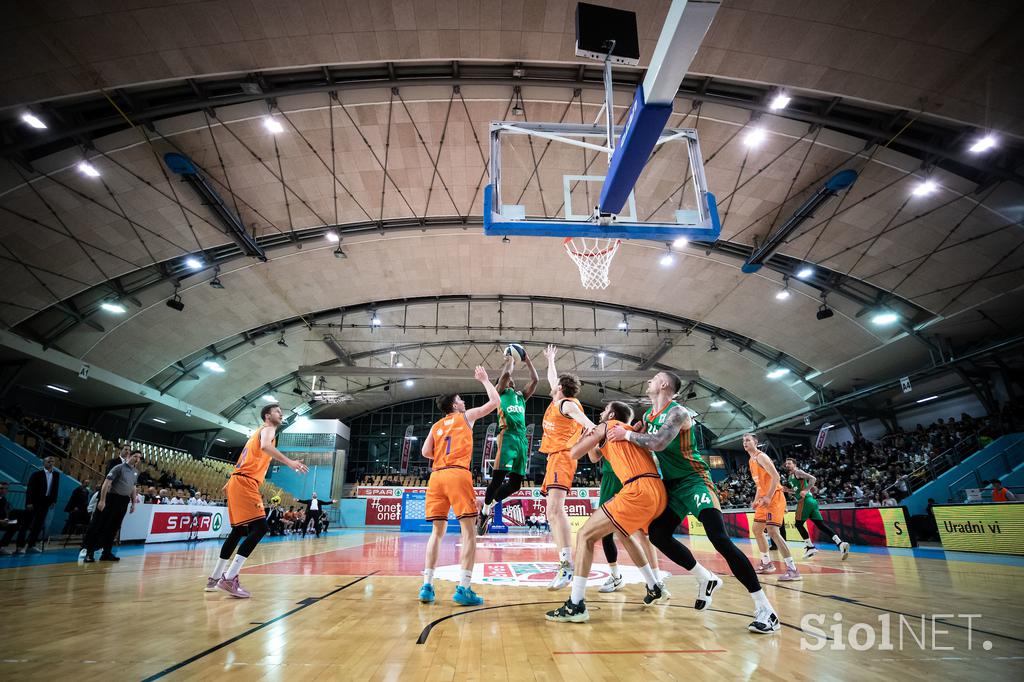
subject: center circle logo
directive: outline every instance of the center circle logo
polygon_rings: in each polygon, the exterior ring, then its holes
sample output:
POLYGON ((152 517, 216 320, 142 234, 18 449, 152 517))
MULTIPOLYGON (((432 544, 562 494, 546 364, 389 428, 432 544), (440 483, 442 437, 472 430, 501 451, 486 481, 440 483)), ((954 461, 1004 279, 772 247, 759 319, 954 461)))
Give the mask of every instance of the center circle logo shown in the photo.
POLYGON ((215 532, 219 531, 222 525, 222 516, 220 513, 216 513, 213 518, 212 525, 212 530, 215 532))

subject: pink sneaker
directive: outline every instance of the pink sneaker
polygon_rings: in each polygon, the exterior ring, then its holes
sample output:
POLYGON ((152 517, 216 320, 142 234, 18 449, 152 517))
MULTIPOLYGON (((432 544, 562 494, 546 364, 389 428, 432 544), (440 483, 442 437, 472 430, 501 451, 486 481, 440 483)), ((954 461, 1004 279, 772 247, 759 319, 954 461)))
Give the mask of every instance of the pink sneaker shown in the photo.
POLYGON ((209 576, 204 591, 209 592, 213 592, 217 590, 218 583, 218 579, 210 577, 209 576))
POLYGON ((218 582, 216 586, 220 589, 237 598, 250 598, 251 594, 240 585, 238 576, 236 576, 230 580, 223 576, 218 582))
POLYGON ((780 582, 784 582, 801 581, 802 577, 797 570, 787 568, 786 572, 777 580, 780 582))
POLYGON ((755 568, 755 572, 759 574, 770 574, 775 572, 775 567, 773 563, 761 563, 755 568))

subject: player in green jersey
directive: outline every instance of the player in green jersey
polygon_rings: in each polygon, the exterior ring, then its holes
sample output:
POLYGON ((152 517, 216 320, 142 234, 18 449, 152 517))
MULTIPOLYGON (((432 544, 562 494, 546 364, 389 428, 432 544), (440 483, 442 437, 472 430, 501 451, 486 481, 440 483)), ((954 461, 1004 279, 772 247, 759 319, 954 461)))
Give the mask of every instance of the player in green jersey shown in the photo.
POLYGON ((720 579, 697 562, 688 548, 674 538, 672 534, 687 514, 693 514, 704 526, 708 538, 716 550, 727 562, 735 577, 746 587, 754 602, 755 610, 754 619, 747 628, 754 633, 767 634, 782 629, 778 617, 763 591, 753 567, 742 550, 734 544, 728 535, 708 467, 695 447, 692 416, 683 406, 673 400, 682 387, 681 378, 670 372, 664 371, 656 374, 648 383, 647 394, 653 403, 641 422, 631 430, 618 426, 608 431, 607 440, 626 440, 655 452, 668 495, 668 505, 664 513, 649 526, 649 536, 654 545, 674 562, 695 574, 698 579, 698 593, 694 608, 702 611, 710 605, 713 594, 723 583, 720 579))
POLYGON ((817 551, 804 524, 807 520, 813 521, 816 528, 825 537, 829 537, 836 545, 841 554, 843 560, 847 559, 850 547, 849 543, 842 540, 824 521, 819 509, 818 504, 812 493, 816 483, 816 477, 798 468, 794 458, 787 458, 784 463, 788 475, 788 486, 782 486, 785 491, 795 495, 797 503, 795 527, 805 542, 805 551, 804 558, 811 558, 817 551))
POLYGON ((496 385, 500 398, 498 413, 500 430, 497 442, 497 455, 492 472, 492 478, 487 487, 483 506, 480 511, 477 523, 478 536, 485 534, 495 504, 505 499, 519 490, 525 477, 528 459, 525 414, 526 400, 533 395, 539 380, 539 375, 529 356, 525 356, 524 360, 530 373, 530 381, 522 392, 517 391, 512 375, 514 368, 514 357, 510 353, 496 385))

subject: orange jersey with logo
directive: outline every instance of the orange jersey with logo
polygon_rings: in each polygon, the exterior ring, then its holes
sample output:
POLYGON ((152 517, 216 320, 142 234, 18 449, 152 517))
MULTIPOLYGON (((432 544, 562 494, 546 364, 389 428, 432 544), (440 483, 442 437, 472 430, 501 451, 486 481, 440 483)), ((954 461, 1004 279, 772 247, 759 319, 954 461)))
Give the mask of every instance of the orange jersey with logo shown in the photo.
MULTIPOLYGON (((771 487, 771 474, 752 456, 747 462, 756 485, 757 491, 757 496, 762 496, 766 495, 771 487)), ((780 484, 776 487, 775 494, 781 493, 781 477, 780 484)))
MULTIPOLYGON (((549 454, 570 449, 579 440, 583 427, 572 418, 564 416, 560 410, 561 401, 553 400, 546 410, 543 416, 543 434, 539 452, 549 454)), ((582 411, 582 406, 576 398, 569 398, 564 401, 570 401, 576 404, 582 411)))
POLYGON ((433 439, 433 470, 451 467, 470 469, 473 449, 473 435, 464 413, 455 412, 446 416, 433 425, 431 431, 433 439))
MULTIPOLYGON (((611 466, 616 476, 622 484, 637 477, 650 474, 658 477, 658 471, 653 459, 647 450, 627 441, 612 442, 606 441, 601 448, 601 453, 611 466)), ((620 424, 630 431, 630 426, 617 420, 610 420, 606 422, 608 430, 620 424)))
MULTIPOLYGON (((261 485, 264 481, 266 473, 272 458, 261 449, 261 434, 264 428, 273 428, 271 427, 261 427, 248 439, 236 464, 234 473, 242 475, 255 480, 261 485)), ((276 435, 273 441, 276 447, 276 435)))

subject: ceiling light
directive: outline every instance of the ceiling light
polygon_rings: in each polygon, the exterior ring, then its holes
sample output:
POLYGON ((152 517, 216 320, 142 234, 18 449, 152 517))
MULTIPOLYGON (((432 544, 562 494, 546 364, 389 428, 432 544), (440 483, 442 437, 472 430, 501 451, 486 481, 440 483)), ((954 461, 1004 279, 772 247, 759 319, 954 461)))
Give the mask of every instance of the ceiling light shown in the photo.
POLYGON ((283 347, 288 347, 288 345, 285 339, 285 336, 282 332, 282 334, 278 341, 277 340, 277 345, 283 347))
POLYGON ((216 289, 224 289, 224 285, 222 283, 219 279, 219 277, 215 275, 209 282, 210 286, 216 289))
POLYGON ((785 108, 791 102, 791 98, 787 94, 779 92, 772 100, 769 105, 770 109, 775 110, 780 110, 785 108))
POLYGON ((938 190, 938 186, 933 180, 925 180, 914 187, 911 192, 914 197, 922 197, 933 193, 938 190))
POLYGON ((525 70, 522 66, 517 64, 512 70, 512 74, 514 78, 522 78, 525 74, 525 70))
POLYGON ((766 376, 769 379, 777 379, 783 377, 791 371, 787 368, 779 368, 774 370, 767 373, 766 376))
POLYGON ((785 300, 790 297, 790 293, 787 287, 775 293, 775 298, 778 300, 785 300))
POLYGON ((154 417, 152 420, 153 421, 160 424, 167 424, 167 421, 163 419, 154 417))
POLYGON ((185 305, 180 297, 176 292, 172 298, 166 301, 166 305, 170 308, 179 312, 184 311, 185 305))
POLYGON ((123 314, 126 312, 126 308, 122 305, 120 303, 108 301, 101 303, 100 307, 105 311, 117 314, 123 314))
POLYGON ((273 395, 268 393, 262 396, 262 400, 263 400, 269 403, 275 403, 278 401, 277 400, 273 395))
POLYGON ((898 321, 899 317, 896 313, 890 312, 881 312, 874 315, 871 320, 873 324, 881 326, 886 326, 894 323, 898 321))
POLYGON ((414 381, 410 379, 405 381, 405 386, 407 387, 411 387, 414 385, 414 381))
POLYGON ((47 127, 43 121, 32 113, 27 112, 21 115, 21 120, 33 128, 38 129, 46 129, 47 127))
POLYGON ((834 315, 834 311, 825 304, 822 304, 816 314, 816 318, 820 321, 830 318, 834 315))
POLYGON ((347 254, 343 251, 340 242, 333 252, 334 257, 340 259, 347 259, 347 254))
POLYGON ((932 396, 920 399, 915 402, 918 403, 924 403, 936 399, 940 396, 936 395, 932 395, 932 396))
POLYGON ((77 166, 78 170, 88 177, 99 177, 100 173, 92 164, 87 161, 82 161, 77 166))
POLYGON ((809 278, 813 275, 815 271, 813 267, 808 265, 805 265, 798 270, 796 274, 797 277, 802 280, 805 280, 809 278))
POLYGON ((401 362, 397 362, 395 365, 395 367, 399 368, 403 367, 403 363, 401 362))
POLYGON ((69 389, 59 386, 51 384, 47 384, 45 388, 64 394, 70 393, 69 389))
POLYGON ((716 352, 720 349, 717 345, 715 337, 712 337, 708 352, 716 352))
POLYGON ((606 355, 607 354, 603 351, 601 351, 596 355, 601 359, 605 359, 606 355))
POLYGON ((264 127, 270 132, 276 134, 284 131, 284 127, 278 120, 271 116, 266 116, 263 120, 264 127))
POLYGON ((767 136, 766 131, 762 128, 753 128, 748 131, 744 139, 745 144, 750 147, 755 147, 764 142, 767 136))
POLYGON ((975 141, 969 149, 970 152, 975 153, 979 153, 987 151, 995 147, 997 142, 995 137, 993 135, 989 134, 975 141))
POLYGON ((340 238, 336 232, 332 231, 328 231, 325 235, 328 241, 335 242, 339 242, 340 238))
POLYGON ((685 237, 679 237, 672 242, 672 247, 678 250, 688 245, 688 239, 685 237))
POLYGON ((207 360, 203 362, 203 366, 208 369, 214 372, 218 373, 222 373, 226 371, 226 370, 220 363, 215 360, 207 360))
POLYGON ((660 260, 660 265, 663 267, 669 267, 673 265, 675 261, 674 255, 669 251, 662 256, 660 260))
POLYGON ((381 326, 382 322, 378 315, 375 311, 371 313, 371 320, 370 322, 372 326, 381 326))
POLYGON ((628 329, 629 325, 627 316, 624 314, 622 319, 617 325, 620 330, 624 330, 628 329))
POLYGON ((191 256, 186 258, 184 262, 186 266, 194 270, 200 270, 203 266, 203 262, 199 259, 191 256))
POLYGON ((225 443, 226 441, 225 439, 219 438, 214 439, 218 442, 225 443))
POLYGON ((710 407, 721 407, 725 405, 727 401, 721 400, 717 400, 710 403, 709 404, 710 407))

